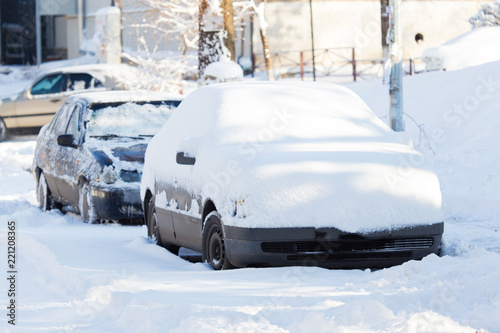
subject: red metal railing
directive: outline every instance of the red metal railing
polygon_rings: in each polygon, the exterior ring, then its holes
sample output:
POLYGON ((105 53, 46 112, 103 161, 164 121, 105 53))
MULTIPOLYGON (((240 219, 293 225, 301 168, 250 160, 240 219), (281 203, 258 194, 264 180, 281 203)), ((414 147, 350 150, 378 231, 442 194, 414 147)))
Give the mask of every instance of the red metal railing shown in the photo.
MULTIPOLYGON (((316 76, 319 78, 324 77, 337 77, 347 79, 351 76, 353 81, 370 78, 382 77, 384 65, 386 60, 382 58, 372 59, 356 59, 356 53, 355 48, 345 47, 343 48, 317 49, 315 51, 316 76)), ((276 79, 291 78, 299 78, 303 80, 307 77, 312 75, 312 54, 311 50, 271 52, 271 59, 276 79)), ((404 59, 405 75, 412 75, 418 73, 415 69, 415 59, 404 59)), ((264 71, 266 69, 263 57, 259 55, 254 55, 254 72, 264 71)))

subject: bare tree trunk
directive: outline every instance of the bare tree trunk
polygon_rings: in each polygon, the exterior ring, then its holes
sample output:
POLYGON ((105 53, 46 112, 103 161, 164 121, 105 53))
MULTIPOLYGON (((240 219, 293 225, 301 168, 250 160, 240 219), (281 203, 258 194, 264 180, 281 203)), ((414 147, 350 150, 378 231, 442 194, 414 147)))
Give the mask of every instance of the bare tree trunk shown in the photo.
POLYGON ((267 23, 265 19, 264 12, 265 10, 266 0, 265 0, 258 5, 254 7, 255 12, 256 12, 259 23, 260 34, 262 43, 262 45, 266 67, 267 77, 269 81, 273 81, 274 79, 272 64, 271 54, 267 34, 267 23))
POLYGON ((224 29, 226 31, 226 35, 224 39, 224 43, 226 47, 229 51, 231 55, 230 57, 232 61, 235 61, 235 32, 234 23, 233 4, 233 0, 222 0, 221 5, 223 15, 224 29))
POLYGON ((264 56, 266 66, 267 78, 269 81, 273 81, 274 79, 273 71, 272 67, 271 54, 268 42, 267 34, 267 30, 260 29, 260 33, 261 37, 264 56))
POLYGON ((388 48, 389 48, 387 40, 387 34, 389 26, 389 15, 387 12, 387 8, 389 5, 389 0, 380 0, 381 8, 381 32, 382 53, 382 57, 386 58, 389 56, 388 53, 388 48))

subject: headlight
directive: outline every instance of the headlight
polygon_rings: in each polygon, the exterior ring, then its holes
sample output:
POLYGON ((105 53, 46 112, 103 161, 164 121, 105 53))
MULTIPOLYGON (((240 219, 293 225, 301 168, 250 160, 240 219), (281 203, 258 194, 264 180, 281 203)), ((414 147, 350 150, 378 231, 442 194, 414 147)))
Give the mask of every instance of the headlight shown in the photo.
POLYGON ((129 183, 133 183, 135 182, 137 183, 141 181, 141 174, 136 171, 133 171, 121 170, 119 175, 121 180, 122 179, 125 182, 129 183))
POLYGON ((243 198, 242 200, 236 201, 235 205, 234 216, 240 218, 245 218, 247 214, 246 215, 245 206, 245 201, 243 198))
POLYGON ((116 172, 115 172, 113 167, 111 166, 106 166, 103 170, 102 176, 101 178, 104 183, 108 184, 112 184, 116 182, 117 181, 117 177, 116 172))

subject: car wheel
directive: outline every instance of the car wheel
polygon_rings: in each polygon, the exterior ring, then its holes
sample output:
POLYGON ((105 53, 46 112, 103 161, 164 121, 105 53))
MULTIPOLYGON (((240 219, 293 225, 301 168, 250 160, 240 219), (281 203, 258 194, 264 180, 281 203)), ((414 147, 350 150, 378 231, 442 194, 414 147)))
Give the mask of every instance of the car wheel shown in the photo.
POLYGON ((90 189, 90 185, 85 181, 79 188, 79 208, 80 212, 83 222, 88 223, 94 223, 98 221, 95 214, 95 210, 90 189))
POLYGON ((40 209, 44 212, 54 208, 54 202, 51 196, 45 177, 43 173, 41 173, 38 182, 37 197, 39 204, 40 209))
POLYGON ((7 128, 2 118, 0 116, 0 142, 2 142, 6 140, 7 138, 7 128))
POLYGON ((215 270, 231 269, 235 267, 229 261, 225 247, 225 243, 220 220, 216 214, 209 214, 206 219, 204 226, 202 238, 202 256, 204 261, 207 261, 210 266, 215 270))
POLYGON ((152 199, 151 197, 148 203, 147 220, 148 238, 154 241, 157 245, 162 246, 163 246, 160 236, 159 231, 159 229, 157 225, 157 219, 156 210, 153 197, 152 199))
POLYGON ((153 198, 151 198, 148 203, 147 220, 148 238, 154 241, 158 245, 164 247, 169 251, 178 256, 179 247, 175 245, 167 243, 163 243, 161 240, 156 211, 156 209, 153 198))

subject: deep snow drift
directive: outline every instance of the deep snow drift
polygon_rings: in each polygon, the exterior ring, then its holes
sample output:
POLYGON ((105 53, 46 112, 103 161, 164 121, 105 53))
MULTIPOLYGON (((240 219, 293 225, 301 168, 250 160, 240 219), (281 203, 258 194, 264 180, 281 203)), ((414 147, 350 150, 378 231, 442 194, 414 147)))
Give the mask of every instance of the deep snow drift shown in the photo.
POLYGON ((500 60, 500 26, 492 26, 488 27, 479 27, 472 30, 436 47, 430 48, 423 52, 422 57, 426 65, 426 70, 456 70, 500 60))
MULTIPOLYGON (((15 328, 7 324, 7 280, 3 279, 0 303, 4 309, 0 327, 7 332, 305 332, 473 332, 483 329, 488 332, 500 332, 500 208, 498 190, 500 186, 500 133, 497 129, 500 100, 500 64, 496 63, 459 71, 432 73, 405 78, 405 110, 425 131, 428 141, 409 118, 405 118, 408 132, 417 147, 422 150, 437 170, 442 189, 445 216, 444 257, 430 256, 422 260, 375 272, 355 270, 328 270, 310 267, 288 268, 243 269, 215 272, 202 263, 192 264, 147 241, 145 227, 83 224, 78 216, 56 212, 41 213, 36 204, 33 176, 24 170, 30 167, 35 141, 35 137, 16 137, 0 145, 0 259, 6 273, 7 221, 16 220, 18 245, 17 324, 15 328)), ((350 85, 380 117, 388 111, 387 87, 374 82, 350 85)))

